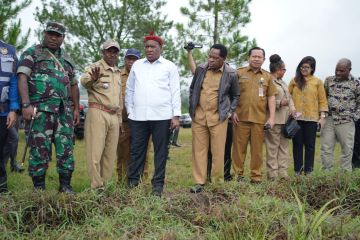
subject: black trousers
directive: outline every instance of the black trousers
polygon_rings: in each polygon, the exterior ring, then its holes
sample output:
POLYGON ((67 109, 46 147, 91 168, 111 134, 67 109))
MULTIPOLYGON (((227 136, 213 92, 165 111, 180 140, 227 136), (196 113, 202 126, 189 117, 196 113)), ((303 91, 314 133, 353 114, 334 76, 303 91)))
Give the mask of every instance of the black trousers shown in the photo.
POLYGON ((154 191, 162 192, 164 184, 166 164, 168 155, 168 146, 170 130, 170 120, 148 121, 139 121, 129 120, 129 123, 131 131, 130 158, 128 169, 128 184, 131 188, 137 186, 140 182, 140 178, 143 174, 145 161, 149 138, 151 134, 154 147, 154 168, 155 168, 153 177, 151 181, 154 191))
POLYGON ((181 128, 178 128, 174 130, 173 137, 174 138, 170 139, 172 145, 174 145, 179 144, 177 142, 180 129, 181 128))
POLYGON ((6 164, 5 159, 1 156, 3 156, 3 151, 6 141, 8 133, 8 131, 6 125, 7 117, 5 116, 0 116, 0 192, 7 189, 7 183, 6 164))
POLYGON ((360 120, 358 120, 355 124, 355 135, 353 151, 352 162, 353 168, 360 168, 360 120))
POLYGON ((5 166, 10 158, 10 161, 11 167, 15 167, 17 163, 16 159, 18 146, 19 139, 18 132, 18 128, 19 124, 17 122, 16 125, 8 130, 7 141, 5 144, 5 146, 3 148, 3 153, 0 157, 4 159, 2 160, 5 161, 5 166))
POLYGON ((305 172, 305 174, 312 172, 314 167, 315 145, 316 140, 317 122, 309 121, 298 121, 301 128, 292 140, 293 142, 293 149, 294 167, 294 171, 297 173, 305 172), (303 157, 304 147, 305 149, 305 160, 303 157))
MULTIPOLYGON (((231 180, 231 163, 232 161, 231 156, 231 152, 233 135, 233 131, 232 122, 229 120, 227 131, 225 147, 224 160, 224 180, 231 180)), ((207 171, 207 175, 208 179, 211 179, 212 158, 211 149, 209 143, 208 160, 207 171)))

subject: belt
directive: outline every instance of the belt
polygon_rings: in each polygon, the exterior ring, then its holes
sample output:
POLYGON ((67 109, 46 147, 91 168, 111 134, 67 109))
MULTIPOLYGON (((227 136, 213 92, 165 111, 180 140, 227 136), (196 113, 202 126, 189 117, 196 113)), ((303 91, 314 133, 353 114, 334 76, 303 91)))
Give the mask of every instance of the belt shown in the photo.
POLYGON ((111 114, 117 114, 119 110, 119 108, 109 108, 101 104, 96 103, 92 102, 89 103, 89 108, 96 108, 111 114))

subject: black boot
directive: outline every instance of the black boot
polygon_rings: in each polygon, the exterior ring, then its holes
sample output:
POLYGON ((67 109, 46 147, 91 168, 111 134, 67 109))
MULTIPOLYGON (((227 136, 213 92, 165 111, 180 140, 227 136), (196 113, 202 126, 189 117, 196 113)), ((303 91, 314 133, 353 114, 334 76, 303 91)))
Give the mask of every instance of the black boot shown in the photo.
POLYGON ((39 176, 34 176, 32 177, 33 185, 35 190, 45 190, 45 175, 41 175, 39 176))
POLYGON ((60 185, 59 190, 60 193, 64 193, 70 195, 74 195, 76 194, 72 189, 71 185, 70 185, 72 173, 61 173, 59 176, 59 181, 60 185))

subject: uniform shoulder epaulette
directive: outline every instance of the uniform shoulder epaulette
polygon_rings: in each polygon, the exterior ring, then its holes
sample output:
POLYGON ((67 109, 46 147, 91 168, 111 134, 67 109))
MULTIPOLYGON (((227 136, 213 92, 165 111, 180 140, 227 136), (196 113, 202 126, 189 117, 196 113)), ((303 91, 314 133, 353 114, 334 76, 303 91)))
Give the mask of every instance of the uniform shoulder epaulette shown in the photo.
POLYGON ((36 44, 38 45, 33 45, 25 50, 29 52, 34 52, 34 54, 41 54, 43 52, 43 48, 42 48, 41 44, 36 44))
POLYGON ((242 66, 244 67, 238 67, 237 70, 239 70, 247 68, 247 66, 242 66))
POLYGON ((260 69, 263 71, 268 74, 272 74, 270 72, 264 69, 260 69))

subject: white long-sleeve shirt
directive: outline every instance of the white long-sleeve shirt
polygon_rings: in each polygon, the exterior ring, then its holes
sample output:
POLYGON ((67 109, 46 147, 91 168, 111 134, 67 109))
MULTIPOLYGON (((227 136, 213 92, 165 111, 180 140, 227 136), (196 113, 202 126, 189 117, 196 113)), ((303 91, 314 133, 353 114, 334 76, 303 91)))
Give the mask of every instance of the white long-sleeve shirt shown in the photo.
POLYGON ((175 116, 181 116, 181 110, 180 87, 179 73, 174 63, 161 57, 152 63, 151 63, 145 58, 139 60, 134 63, 131 69, 126 85, 125 104, 128 114, 129 119, 137 121, 160 120, 165 120, 170 119, 175 116))

